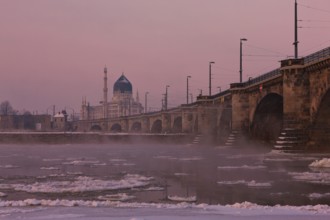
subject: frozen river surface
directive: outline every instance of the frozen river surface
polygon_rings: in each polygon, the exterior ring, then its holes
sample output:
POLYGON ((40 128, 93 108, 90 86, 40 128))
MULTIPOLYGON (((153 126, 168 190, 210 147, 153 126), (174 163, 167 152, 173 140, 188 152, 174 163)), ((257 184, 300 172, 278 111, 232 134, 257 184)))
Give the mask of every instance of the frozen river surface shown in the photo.
POLYGON ((254 217, 272 214, 272 219, 296 216, 300 219, 311 215, 322 219, 330 216, 330 163, 330 154, 286 154, 272 151, 268 146, 211 147, 192 145, 132 144, 116 144, 25 145, 0 145, 0 217, 7 219, 21 218, 22 214, 27 219, 108 219, 109 216, 115 219, 215 219, 221 216, 225 219, 235 219, 239 216, 254 217))

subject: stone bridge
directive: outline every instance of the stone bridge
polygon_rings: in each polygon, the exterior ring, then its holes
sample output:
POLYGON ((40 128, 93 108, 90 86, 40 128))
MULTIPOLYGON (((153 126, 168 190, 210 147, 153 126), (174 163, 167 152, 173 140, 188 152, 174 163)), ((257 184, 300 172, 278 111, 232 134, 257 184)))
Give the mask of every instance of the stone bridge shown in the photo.
POLYGON ((242 83, 232 83, 230 89, 212 96, 199 96, 194 103, 163 111, 112 119, 106 119, 95 121, 80 121, 76 123, 79 130, 99 130, 111 132, 133 132, 156 133, 189 133, 202 134, 216 140, 224 140, 233 131, 247 134, 255 138, 274 142, 276 148, 288 148, 298 146, 321 146, 330 142, 330 47, 329 47, 303 58, 282 60, 279 68, 242 83))

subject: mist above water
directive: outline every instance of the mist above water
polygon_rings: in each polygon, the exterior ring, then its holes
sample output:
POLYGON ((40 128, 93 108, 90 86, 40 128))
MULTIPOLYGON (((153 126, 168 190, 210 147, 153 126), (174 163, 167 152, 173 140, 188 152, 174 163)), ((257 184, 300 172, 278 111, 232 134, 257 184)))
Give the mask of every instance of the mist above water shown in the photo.
POLYGON ((191 202, 213 204, 232 204, 246 201, 263 205, 291 205, 330 204, 330 197, 327 189, 330 184, 330 170, 322 167, 309 167, 311 163, 324 157, 330 157, 330 155, 306 154, 286 154, 272 151, 270 146, 250 143, 240 146, 212 146, 177 144, 154 144, 148 143, 130 144, 109 143, 105 144, 66 144, 52 145, 46 144, 0 145, 0 191, 2 200, 11 201, 16 201, 28 199, 52 199, 98 201, 146 202, 161 203, 191 202))

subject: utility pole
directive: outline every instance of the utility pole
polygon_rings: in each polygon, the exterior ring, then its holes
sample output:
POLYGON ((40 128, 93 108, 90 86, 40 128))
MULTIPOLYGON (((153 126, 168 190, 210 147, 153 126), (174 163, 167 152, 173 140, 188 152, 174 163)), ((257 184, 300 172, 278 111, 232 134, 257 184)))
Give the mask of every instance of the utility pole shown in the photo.
POLYGON ((188 77, 187 75, 187 87, 186 96, 187 104, 189 104, 189 78, 191 78, 190 74, 188 77))
POLYGON ((171 86, 167 85, 166 86, 165 100, 165 110, 169 109, 168 108, 168 88, 171 86))
POLYGON ((295 9, 294 22, 294 29, 295 27, 294 36, 294 43, 293 43, 295 50, 294 49, 295 55, 294 54, 295 59, 298 59, 298 42, 299 44, 298 37, 298 15, 297 4, 297 0, 295 0, 295 4, 294 11, 295 9))
POLYGON ((211 96, 211 87, 212 89, 211 84, 211 74, 212 76, 211 71, 211 65, 215 63, 216 62, 210 61, 209 64, 209 96, 211 96))

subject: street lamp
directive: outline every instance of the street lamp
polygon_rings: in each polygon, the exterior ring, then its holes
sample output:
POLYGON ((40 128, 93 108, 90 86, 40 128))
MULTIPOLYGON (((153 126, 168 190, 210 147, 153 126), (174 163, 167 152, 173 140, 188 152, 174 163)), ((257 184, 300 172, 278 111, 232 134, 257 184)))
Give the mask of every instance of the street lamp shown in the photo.
POLYGON ((294 27, 295 31, 294 36, 295 34, 294 39, 295 40, 293 44, 295 49, 295 53, 294 58, 297 59, 298 59, 298 42, 299 44, 298 37, 298 17, 297 4, 297 0, 295 0, 295 12, 294 27))
POLYGON ((145 108, 144 112, 147 113, 147 96, 149 93, 150 92, 145 92, 145 108))
POLYGON ((221 87, 220 86, 216 87, 219 89, 219 93, 221 93, 221 87))
POLYGON ((241 38, 240 41, 240 72, 239 70, 240 74, 240 83, 242 83, 242 70, 243 72, 242 67, 242 43, 243 41, 247 41, 247 39, 245 38, 241 38))
POLYGON ((171 86, 167 85, 166 86, 165 100, 165 110, 167 110, 168 106, 168 88, 171 86))
POLYGON ((191 78, 190 74, 188 77, 187 75, 187 89, 186 94, 187 104, 189 104, 189 78, 191 78))
POLYGON ((209 96, 211 96, 211 65, 215 63, 216 62, 210 61, 209 64, 209 96))

